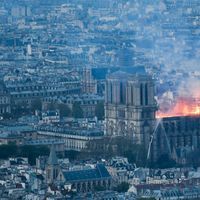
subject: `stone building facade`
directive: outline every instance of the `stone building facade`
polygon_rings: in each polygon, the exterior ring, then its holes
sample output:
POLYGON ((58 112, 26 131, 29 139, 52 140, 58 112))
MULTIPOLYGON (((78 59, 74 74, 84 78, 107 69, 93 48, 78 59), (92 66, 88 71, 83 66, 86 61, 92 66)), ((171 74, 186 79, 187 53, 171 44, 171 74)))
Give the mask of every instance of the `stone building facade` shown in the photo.
POLYGON ((11 113, 11 106, 10 95, 6 88, 6 87, 3 81, 0 81, 0 116, 4 115, 5 114, 11 113))
POLYGON ((29 107, 34 100, 36 100, 40 99, 43 101, 47 101, 53 97, 57 97, 75 94, 79 94, 81 90, 80 83, 80 81, 76 81, 70 80, 72 81, 69 81, 58 83, 57 82, 53 83, 25 83, 15 83, 17 84, 11 83, 13 84, 8 83, 7 82, 6 87, 10 94, 12 101, 12 105, 13 107, 17 107, 19 105, 27 106, 29 107))
POLYGON ((97 94, 97 81, 93 79, 92 74, 92 70, 89 68, 85 68, 83 69, 82 80, 82 92, 88 94, 97 94))
POLYGON ((87 148, 87 145, 89 141, 102 139, 103 137, 103 131, 99 130, 100 129, 86 130, 88 129, 83 130, 81 127, 81 129, 77 129, 64 127, 57 127, 45 125, 42 125, 37 127, 37 131, 40 136, 44 138, 50 138, 59 139, 65 142, 65 150, 70 150, 81 151, 87 148))
POLYGON ((105 104, 105 119, 106 123, 105 134, 112 136, 124 136, 128 135, 133 137, 133 139, 136 143, 148 145, 150 139, 150 135, 153 131, 153 129, 155 122, 155 114, 157 109, 157 105, 154 96, 154 82, 152 79, 152 77, 146 74, 143 68, 136 68, 132 73, 128 73, 123 71, 119 71, 114 73, 107 77, 106 85, 105 104))

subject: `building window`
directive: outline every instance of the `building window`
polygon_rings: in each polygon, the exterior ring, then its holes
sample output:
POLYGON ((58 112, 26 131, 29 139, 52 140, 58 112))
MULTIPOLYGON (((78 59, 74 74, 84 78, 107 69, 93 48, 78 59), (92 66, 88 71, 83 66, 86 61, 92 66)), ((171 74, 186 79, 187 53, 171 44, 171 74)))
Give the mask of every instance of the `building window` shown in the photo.
POLYGON ((141 84, 140 87, 140 105, 143 105, 143 84, 141 84))
POLYGON ((52 170, 48 169, 47 174, 47 178, 50 179, 51 177, 51 171, 52 170))
POLYGON ((120 103, 124 104, 125 102, 125 96, 126 98, 125 92, 125 88, 123 84, 124 83, 120 83, 120 103))
POLYGON ((133 87, 131 85, 131 103, 133 106, 134 101, 133 103, 133 98, 134 92, 133 91, 133 87))
POLYGON ((123 110, 119 110, 118 113, 118 117, 123 118, 125 118, 125 111, 123 110))
POLYGON ((113 100, 112 99, 113 92, 112 89, 113 91, 112 84, 113 83, 110 83, 110 102, 111 104, 113 100))
POLYGON ((146 82, 145 87, 145 105, 148 105, 148 86, 146 82))

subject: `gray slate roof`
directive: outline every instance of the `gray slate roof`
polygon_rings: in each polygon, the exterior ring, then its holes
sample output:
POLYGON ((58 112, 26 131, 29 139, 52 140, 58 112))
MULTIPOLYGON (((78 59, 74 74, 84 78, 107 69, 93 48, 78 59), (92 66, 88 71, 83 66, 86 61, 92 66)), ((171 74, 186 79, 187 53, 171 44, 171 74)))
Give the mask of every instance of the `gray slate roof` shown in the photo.
POLYGON ((66 181, 73 182, 79 181, 94 180, 106 179, 111 177, 105 166, 102 164, 97 164, 96 168, 94 169, 81 170, 75 171, 67 171, 63 172, 63 174, 65 178, 66 181))

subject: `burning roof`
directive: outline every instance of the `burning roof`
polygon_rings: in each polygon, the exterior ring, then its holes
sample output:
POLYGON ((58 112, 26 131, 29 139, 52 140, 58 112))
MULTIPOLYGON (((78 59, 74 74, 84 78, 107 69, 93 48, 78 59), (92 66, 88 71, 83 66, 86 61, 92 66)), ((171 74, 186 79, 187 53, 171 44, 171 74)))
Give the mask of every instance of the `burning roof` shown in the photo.
POLYGON ((187 97, 180 97, 182 98, 178 98, 177 100, 172 107, 172 108, 165 112, 163 111, 158 111, 157 114, 157 118, 171 117, 180 116, 200 116, 200 99, 196 99, 187 97))

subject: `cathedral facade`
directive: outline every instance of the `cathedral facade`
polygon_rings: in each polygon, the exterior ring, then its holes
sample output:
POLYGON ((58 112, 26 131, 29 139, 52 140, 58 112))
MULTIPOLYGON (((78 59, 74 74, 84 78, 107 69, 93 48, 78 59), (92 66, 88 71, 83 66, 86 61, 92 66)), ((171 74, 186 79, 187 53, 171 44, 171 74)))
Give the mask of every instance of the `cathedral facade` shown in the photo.
POLYGON ((108 76, 106 81, 105 102, 105 120, 106 124, 105 133, 106 135, 115 136, 124 136, 128 135, 132 137, 135 143, 141 144, 145 144, 145 147, 149 142, 151 133, 152 133, 155 122, 155 114, 157 109, 157 105, 154 96, 155 91, 154 86, 154 82, 151 76, 146 74, 144 68, 135 68, 130 72, 122 71, 118 71, 108 76))

